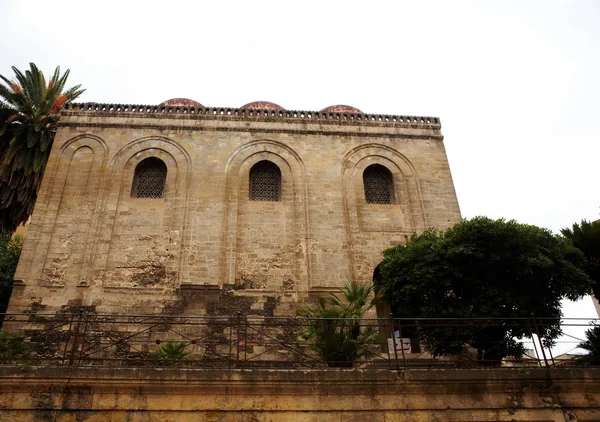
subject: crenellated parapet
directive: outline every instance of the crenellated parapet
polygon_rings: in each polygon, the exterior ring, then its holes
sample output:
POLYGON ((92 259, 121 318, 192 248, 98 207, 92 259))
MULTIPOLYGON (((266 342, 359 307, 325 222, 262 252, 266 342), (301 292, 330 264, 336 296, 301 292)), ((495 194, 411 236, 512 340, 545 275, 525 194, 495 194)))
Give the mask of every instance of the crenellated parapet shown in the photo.
POLYGON ((112 115, 156 115, 169 114, 216 118, 251 119, 256 120, 273 119, 304 121, 322 121, 354 124, 361 123, 368 123, 382 125, 437 128, 441 127, 440 119, 436 117, 377 114, 370 114, 358 112, 347 112, 317 111, 279 110, 272 108, 265 108, 261 109, 244 107, 240 108, 154 105, 111 104, 100 103, 73 103, 65 105, 62 114, 67 115, 79 113, 108 113, 112 115))

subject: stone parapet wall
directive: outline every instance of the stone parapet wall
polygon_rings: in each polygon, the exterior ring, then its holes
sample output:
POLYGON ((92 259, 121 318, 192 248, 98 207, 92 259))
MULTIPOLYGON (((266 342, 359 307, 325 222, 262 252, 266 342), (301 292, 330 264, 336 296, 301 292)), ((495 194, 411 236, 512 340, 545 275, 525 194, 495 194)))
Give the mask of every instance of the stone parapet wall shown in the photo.
POLYGON ((83 115, 83 113, 99 113, 129 116, 133 114, 140 114, 148 116, 156 115, 163 119, 165 115, 185 115, 189 117, 241 119, 256 119, 301 120, 324 120, 346 122, 350 124, 371 123, 377 125, 397 125, 419 127, 431 126, 439 129, 441 126, 439 117, 373 114, 367 114, 360 112, 351 113, 347 112, 307 111, 246 108, 213 107, 177 106, 160 105, 156 106, 148 105, 114 104, 86 103, 71 103, 65 105, 61 115, 83 115))
POLYGON ((513 369, 438 369, 408 370, 398 373, 387 370, 362 369, 313 371, 251 370, 128 369, 44 367, 1 367, 0 377, 3 387, 0 393, 0 420, 13 421, 255 421, 363 421, 593 421, 600 420, 600 369, 525 368, 513 369))

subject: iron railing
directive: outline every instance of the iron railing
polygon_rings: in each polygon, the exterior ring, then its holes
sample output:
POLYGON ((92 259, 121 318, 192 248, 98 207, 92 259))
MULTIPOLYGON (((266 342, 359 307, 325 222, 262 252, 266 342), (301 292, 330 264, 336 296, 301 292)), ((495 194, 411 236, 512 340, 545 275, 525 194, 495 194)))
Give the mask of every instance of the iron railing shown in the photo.
MULTIPOLYGON (((476 367, 487 364, 495 366, 552 366, 581 364, 578 360, 554 356, 551 349, 541 334, 548 321, 544 318, 480 319, 455 318, 451 319, 396 318, 350 319, 314 319, 302 317, 265 317, 237 315, 227 316, 190 316, 98 314, 82 311, 72 311, 58 314, 5 314, 0 336, 0 364, 87 366, 217 368, 313 368, 376 367, 393 369, 443 367, 476 367), (424 329, 440 329, 439 342, 456 342, 456 332, 476 333, 486 350, 494 349, 497 338, 485 336, 495 328, 514 328, 527 334, 523 341, 527 353, 520 359, 505 358, 501 361, 487 362, 466 343, 458 356, 433 357, 416 338, 416 333, 424 329), (341 343, 345 344, 340 351, 328 354, 323 351, 328 347, 338 347, 341 343)), ((588 326, 590 319, 562 319, 562 328, 588 326)), ((574 350, 582 339, 575 336, 562 337, 558 341, 574 350)))

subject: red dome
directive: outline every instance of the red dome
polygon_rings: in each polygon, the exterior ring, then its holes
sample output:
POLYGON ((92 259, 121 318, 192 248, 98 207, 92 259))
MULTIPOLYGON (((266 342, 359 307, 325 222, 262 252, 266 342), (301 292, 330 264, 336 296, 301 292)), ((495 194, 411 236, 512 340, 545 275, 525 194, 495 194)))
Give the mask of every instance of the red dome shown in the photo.
POLYGON ((256 101, 247 104, 241 107, 243 109, 253 109, 274 110, 284 110, 284 108, 274 103, 266 101, 256 101))
POLYGON ((199 107, 204 107, 202 104, 196 101, 190 99, 184 98, 175 98, 164 101, 158 105, 160 106, 168 106, 199 107))
POLYGON ((332 105, 320 111, 323 112, 344 113, 345 113, 360 114, 364 113, 362 111, 354 107, 346 105, 332 105))

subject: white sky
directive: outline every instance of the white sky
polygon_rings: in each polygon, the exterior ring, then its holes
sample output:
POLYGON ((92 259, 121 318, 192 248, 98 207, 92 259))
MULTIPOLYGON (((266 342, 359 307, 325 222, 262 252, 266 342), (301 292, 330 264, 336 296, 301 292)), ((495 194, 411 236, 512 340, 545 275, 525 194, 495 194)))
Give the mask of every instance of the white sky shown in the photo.
MULTIPOLYGON (((0 75, 12 76, 11 65, 24 70, 32 60, 47 74, 57 65, 72 71, 69 85, 81 83, 87 90, 80 101, 153 104, 175 97, 188 97, 208 106, 240 106, 253 100, 273 101, 288 109, 318 110, 333 104, 349 104, 369 113, 439 116, 463 217, 482 215, 512 219, 549 228, 556 232, 576 221, 600 219, 599 179, 600 137, 598 130, 600 90, 600 1, 446 1, 228 1, 22 1, 0 0, 0 75)), ((572 307, 590 316, 595 314, 589 299, 572 307)))

